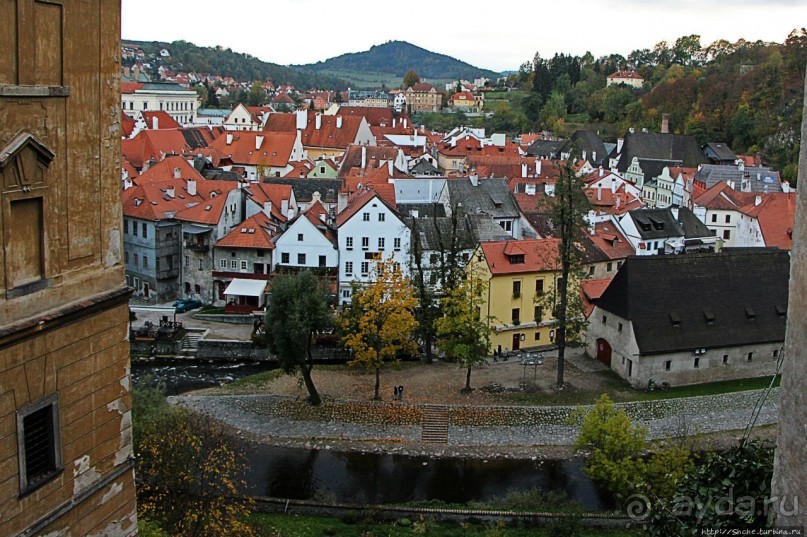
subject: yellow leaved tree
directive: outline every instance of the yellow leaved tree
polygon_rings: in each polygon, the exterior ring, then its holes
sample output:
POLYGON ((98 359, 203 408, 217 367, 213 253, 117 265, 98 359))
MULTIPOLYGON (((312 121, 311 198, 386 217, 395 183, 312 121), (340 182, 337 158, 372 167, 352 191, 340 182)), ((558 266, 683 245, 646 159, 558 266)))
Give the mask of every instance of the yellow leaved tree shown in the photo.
POLYGON ((340 319, 344 345, 353 352, 353 358, 348 365, 363 365, 369 370, 375 370, 375 385, 374 400, 380 400, 380 370, 385 362, 395 361, 400 354, 417 352, 417 345, 414 339, 414 332, 417 326, 414 312, 418 302, 413 288, 408 278, 403 275, 399 264, 391 259, 376 262, 372 274, 374 282, 363 288, 356 288, 350 304, 340 319))

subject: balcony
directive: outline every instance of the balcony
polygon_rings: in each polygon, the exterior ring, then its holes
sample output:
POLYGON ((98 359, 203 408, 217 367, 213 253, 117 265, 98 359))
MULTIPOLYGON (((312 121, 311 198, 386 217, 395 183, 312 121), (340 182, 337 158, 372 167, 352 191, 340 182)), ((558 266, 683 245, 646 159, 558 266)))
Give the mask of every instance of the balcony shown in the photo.
POLYGON ((187 249, 192 251, 201 253, 206 252, 211 248, 207 243, 187 241, 185 245, 187 249))

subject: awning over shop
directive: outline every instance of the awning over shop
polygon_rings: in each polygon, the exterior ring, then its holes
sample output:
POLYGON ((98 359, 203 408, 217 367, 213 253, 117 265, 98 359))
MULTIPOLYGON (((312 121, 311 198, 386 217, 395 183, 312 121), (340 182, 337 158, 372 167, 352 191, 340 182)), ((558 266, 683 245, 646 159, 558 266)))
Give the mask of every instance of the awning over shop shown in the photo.
POLYGON ((224 292, 225 295, 236 296, 247 296, 260 297, 263 295, 267 282, 264 280, 233 279, 224 292))
POLYGON ((184 228, 182 232, 189 234, 203 234, 212 231, 212 228, 193 225, 189 225, 184 228))

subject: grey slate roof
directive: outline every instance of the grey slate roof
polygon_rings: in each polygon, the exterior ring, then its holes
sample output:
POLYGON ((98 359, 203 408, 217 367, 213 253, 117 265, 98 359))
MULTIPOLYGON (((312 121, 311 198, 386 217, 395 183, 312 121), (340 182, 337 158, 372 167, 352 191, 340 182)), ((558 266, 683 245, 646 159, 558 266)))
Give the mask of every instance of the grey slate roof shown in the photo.
POLYGON ((742 171, 736 166, 705 164, 695 175, 695 179, 703 181, 708 189, 720 182, 734 183, 733 189, 740 191, 747 191, 761 193, 782 192, 782 186, 779 172, 763 167, 746 167, 742 171), (742 186, 743 181, 747 181, 748 189, 742 186))
POLYGON ((632 161, 633 157, 637 157, 641 160, 654 160, 670 162, 680 166, 694 167, 707 162, 696 140, 690 136, 671 134, 663 134, 652 132, 634 132, 625 136, 620 158, 617 164, 618 171, 625 172, 632 161))
POLYGON ((478 178, 478 185, 474 186, 469 178, 447 180, 446 185, 449 190, 449 199, 452 204, 461 203, 463 211, 467 214, 484 213, 496 218, 517 218, 520 213, 518 205, 509 189, 505 179, 497 178, 478 178))
POLYGON ((691 254, 675 256, 632 256, 627 259, 597 303, 598 307, 631 321, 641 355, 655 354, 783 341, 785 334, 785 313, 787 309, 790 257, 788 252, 759 249, 705 254, 691 254), (673 319, 678 319, 678 326, 674 326, 673 319))
POLYGON ((441 218, 446 216, 445 206, 439 203, 397 203, 397 209, 400 214, 405 217, 414 217, 415 211, 418 219, 428 219, 436 217, 441 218))
POLYGON ((635 225, 641 238, 644 240, 660 239, 679 236, 680 237, 684 236, 684 230, 682 229, 669 208, 662 209, 638 209, 630 211, 629 214, 635 225))
POLYGON ((527 155, 532 156, 537 156, 549 159, 558 159, 566 143, 565 141, 557 141, 537 140, 531 144, 526 151, 527 155))
POLYGON ((341 185, 341 180, 337 179, 299 178, 290 179, 278 178, 267 178, 263 181, 270 184, 291 185, 296 199, 298 203, 306 203, 311 201, 313 196, 314 192, 319 192, 323 203, 337 203, 338 191, 341 185))
POLYGON ((704 145, 702 149, 707 159, 732 163, 737 159, 737 156, 731 148, 727 144, 718 142, 711 142, 704 145))
POLYGON ((677 220, 680 227, 683 230, 685 239, 692 239, 712 236, 711 230, 689 209, 685 207, 680 207, 678 210, 677 220))
POLYGON ((595 132, 586 130, 578 130, 572 136, 570 140, 565 146, 565 150, 568 151, 575 147, 577 154, 581 154, 584 150, 586 153, 586 159, 595 167, 603 166, 607 168, 608 160, 608 152, 601 138, 595 132), (596 159, 593 158, 596 153, 596 159))
MULTIPOLYGON (((499 225, 487 215, 462 215, 457 222, 457 228, 454 232, 459 250, 471 250, 480 242, 485 242, 503 240, 512 240, 511 236, 504 231, 499 225)), ((453 222, 451 217, 443 217, 433 218, 421 218, 415 219, 411 217, 404 218, 406 225, 417 234, 420 245, 423 250, 440 250, 440 241, 445 245, 451 240, 453 222)))
POLYGON ((424 159, 419 161, 409 170, 412 175, 417 176, 440 176, 441 172, 428 161, 424 159))

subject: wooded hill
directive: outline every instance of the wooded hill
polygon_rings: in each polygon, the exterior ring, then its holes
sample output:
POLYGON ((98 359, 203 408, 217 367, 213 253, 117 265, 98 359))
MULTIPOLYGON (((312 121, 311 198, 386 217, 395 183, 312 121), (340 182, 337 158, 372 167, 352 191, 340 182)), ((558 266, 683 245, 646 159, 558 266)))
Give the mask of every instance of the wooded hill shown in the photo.
POLYGON ((351 72, 372 73, 383 73, 401 80, 405 73, 412 68, 421 78, 433 81, 452 81, 460 79, 472 80, 476 78, 485 77, 495 81, 500 75, 492 71, 476 67, 446 55, 435 53, 403 41, 391 41, 380 45, 376 45, 363 52, 345 54, 313 64, 295 66, 304 69, 320 72, 343 73, 349 77, 351 72))
POLYGON ((338 78, 263 61, 251 55, 235 52, 229 48, 215 47, 200 47, 186 41, 162 42, 148 42, 125 40, 125 42, 140 46, 147 55, 154 55, 163 66, 175 71, 185 71, 232 77, 238 81, 271 80, 275 85, 288 84, 302 90, 313 88, 339 90, 347 89, 347 81, 338 78), (170 51, 172 57, 163 59, 159 57, 159 51, 164 48, 170 51))
POLYGON ((558 54, 548 60, 539 56, 523 65, 518 73, 508 76, 507 86, 528 92, 515 102, 497 102, 491 99, 485 109, 494 115, 485 120, 485 126, 496 131, 523 132, 545 129, 567 136, 577 129, 596 130, 607 141, 614 141, 631 128, 659 131, 663 114, 670 114, 670 132, 691 135, 700 143, 725 142, 738 154, 762 154, 764 160, 782 172, 783 178, 794 184, 796 178, 807 59, 807 29, 792 31, 783 44, 740 41, 732 44, 722 39, 703 48, 697 35, 681 37, 672 46, 662 41, 653 48, 634 51, 627 56, 612 55, 595 59, 590 53, 581 57, 558 54), (607 76, 618 70, 634 70, 645 80, 641 88, 618 85, 607 86, 607 76))

